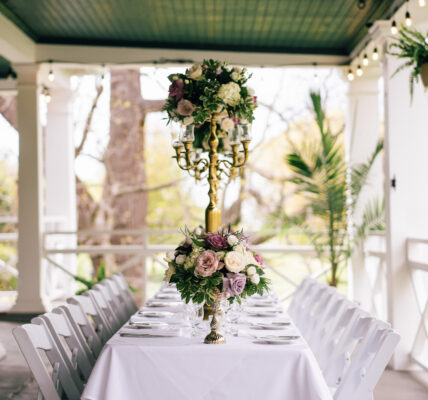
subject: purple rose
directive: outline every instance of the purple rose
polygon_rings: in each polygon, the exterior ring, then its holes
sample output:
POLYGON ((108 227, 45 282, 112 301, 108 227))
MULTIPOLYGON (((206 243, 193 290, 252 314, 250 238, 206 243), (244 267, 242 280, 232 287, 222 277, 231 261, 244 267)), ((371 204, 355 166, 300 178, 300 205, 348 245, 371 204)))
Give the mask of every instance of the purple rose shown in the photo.
POLYGON ((237 273, 227 273, 225 278, 224 276, 223 281, 223 293, 226 293, 229 297, 238 295, 242 293, 245 287, 246 283, 246 276, 245 274, 237 273))
POLYGON ((227 239, 223 236, 219 234, 210 234, 206 239, 206 243, 211 247, 215 249, 221 250, 226 249, 228 248, 228 244, 227 239))
POLYGON ((196 265, 195 270, 196 274, 201 276, 206 277, 210 276, 218 270, 216 269, 220 269, 220 263, 219 256, 212 250, 206 250, 199 255, 196 261, 196 265))
POLYGON ((184 89, 184 82, 181 80, 176 80, 170 85, 169 90, 169 96, 174 97, 175 97, 176 100, 179 100, 183 98, 184 94, 183 87, 184 89))
POLYGON ((222 73, 222 68, 220 67, 216 70, 216 74, 219 75, 222 73))

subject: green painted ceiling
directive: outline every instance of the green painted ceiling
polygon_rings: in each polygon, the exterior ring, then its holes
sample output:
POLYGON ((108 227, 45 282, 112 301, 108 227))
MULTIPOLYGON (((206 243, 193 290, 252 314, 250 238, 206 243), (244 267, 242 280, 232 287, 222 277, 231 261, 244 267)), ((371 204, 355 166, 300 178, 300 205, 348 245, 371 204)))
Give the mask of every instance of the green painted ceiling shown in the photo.
POLYGON ((241 51, 334 54, 348 54, 367 32, 367 24, 385 17, 392 4, 398 2, 393 0, 366 0, 363 10, 358 7, 359 0, 0 0, 0 11, 38 43, 59 43, 171 48, 232 50, 241 51))

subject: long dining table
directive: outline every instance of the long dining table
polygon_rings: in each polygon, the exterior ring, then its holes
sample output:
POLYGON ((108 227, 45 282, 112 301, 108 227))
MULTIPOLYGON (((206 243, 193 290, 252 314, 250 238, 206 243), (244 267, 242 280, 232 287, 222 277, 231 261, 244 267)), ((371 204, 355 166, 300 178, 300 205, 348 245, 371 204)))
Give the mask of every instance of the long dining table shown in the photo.
POLYGON ((141 309, 105 344, 83 392, 82 400, 116 400, 129 399, 162 400, 316 400, 332 398, 313 353, 287 314, 282 310, 273 317, 263 313, 264 308, 245 307, 232 334, 226 334, 227 344, 204 344, 202 334, 193 335, 187 323, 187 314, 183 303, 155 298, 141 309), (291 338, 296 340, 284 340, 280 338, 291 338))

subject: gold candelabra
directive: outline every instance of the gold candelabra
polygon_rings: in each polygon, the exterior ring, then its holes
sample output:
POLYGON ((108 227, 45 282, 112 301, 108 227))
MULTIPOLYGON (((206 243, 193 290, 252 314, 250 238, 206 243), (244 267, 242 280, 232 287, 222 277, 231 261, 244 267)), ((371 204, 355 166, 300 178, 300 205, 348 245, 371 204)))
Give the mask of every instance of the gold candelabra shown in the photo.
POLYGON ((208 158, 203 158, 194 152, 192 143, 194 139, 192 135, 186 136, 184 134, 180 141, 174 142, 173 146, 175 150, 177 163, 182 170, 185 170, 198 181, 207 178, 209 185, 209 191, 208 193, 210 201, 205 213, 205 223, 207 232, 216 232, 221 225, 221 211, 218 205, 218 195, 219 183, 224 176, 232 179, 237 176, 237 172, 240 168, 244 167, 248 159, 250 138, 247 125, 242 135, 235 132, 239 127, 235 127, 234 131, 229 135, 231 148, 231 153, 226 153, 224 158, 219 158, 218 148, 219 142, 219 138, 217 132, 217 120, 216 115, 213 115, 210 123, 210 133, 208 141, 209 151, 208 158), (242 143, 243 150, 239 150, 242 143))

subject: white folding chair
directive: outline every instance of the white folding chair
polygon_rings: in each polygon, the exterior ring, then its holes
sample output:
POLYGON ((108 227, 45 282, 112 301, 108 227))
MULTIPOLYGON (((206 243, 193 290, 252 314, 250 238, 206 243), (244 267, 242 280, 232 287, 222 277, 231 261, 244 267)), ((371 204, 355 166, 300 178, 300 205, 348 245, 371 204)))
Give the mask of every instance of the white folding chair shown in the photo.
POLYGON ((379 327, 384 328, 389 328, 389 324, 381 321, 378 321, 367 313, 361 311, 360 316, 356 319, 354 324, 347 329, 334 350, 323 371, 324 376, 328 385, 333 388, 338 387, 341 383, 347 371, 355 353, 364 341, 372 335, 373 331, 379 327))
POLYGON ((379 320, 372 324, 375 326, 370 335, 365 338, 357 350, 345 375, 342 381, 334 394, 334 400, 373 400, 373 391, 392 355, 400 339, 400 335, 392 329, 386 327, 379 320))
POLYGON ((32 323, 40 325, 45 325, 49 331, 61 353, 61 354, 66 361, 70 361, 70 366, 77 372, 81 382, 87 382, 95 362, 85 341, 81 342, 79 339, 78 334, 75 332, 67 318, 62 314, 49 312, 32 319, 32 323))
POLYGON ((67 299, 67 303, 76 305, 80 307, 83 313, 89 317, 94 322, 95 330, 100 340, 102 345, 103 345, 109 340, 113 333, 107 321, 102 313, 96 306, 92 299, 90 297, 81 295, 77 295, 67 299))
POLYGON ((58 307, 53 310, 54 313, 60 313, 64 315, 69 321, 76 333, 82 340, 86 341, 88 347, 94 359, 96 359, 100 353, 102 348, 102 344, 91 322, 87 316, 78 305, 68 303, 58 307))
POLYGON ((111 336, 118 331, 121 325, 114 312, 106 301, 103 296, 100 292, 96 290, 91 289, 83 293, 83 297, 88 297, 92 300, 96 307, 102 315, 111 332, 111 336))
POLYGON ((99 283, 107 287, 112 297, 116 299, 118 304, 125 319, 125 321, 129 319, 133 312, 126 299, 126 296, 121 292, 120 288, 116 282, 112 278, 107 278, 99 283))
POLYGON ((121 307, 119 302, 118 302, 116 297, 112 294, 109 288, 104 281, 95 284, 92 289, 100 292, 103 297, 105 301, 110 307, 113 312, 113 315, 116 320, 115 322, 122 326, 129 318, 125 310, 121 307))
POLYGON ((361 311, 353 304, 346 300, 345 305, 345 310, 337 321, 331 325, 330 332, 323 337, 321 342, 318 347, 313 350, 321 369, 323 370, 329 366, 328 362, 332 360, 334 352, 338 349, 338 345, 342 338, 345 334, 346 330, 353 326, 361 311))
POLYGON ((319 299, 323 297, 323 293, 327 293, 329 286, 323 283, 315 282, 310 287, 304 298, 301 301, 301 303, 297 310, 296 315, 292 317, 294 322, 304 337, 307 332, 308 327, 311 323, 311 314, 314 308, 316 308, 319 303, 319 299))
POLYGON ((345 296, 334 290, 328 300, 324 309, 321 309, 315 323, 313 325, 311 330, 305 338, 314 354, 317 354, 322 343, 327 338, 332 334, 332 328, 340 318, 347 306, 348 302, 345 296))
POLYGON ((76 385, 64 360, 45 326, 32 324, 25 324, 14 329, 13 334, 35 379, 39 386, 43 398, 47 400, 60 400, 64 393, 69 400, 76 400, 80 399, 82 389, 76 385), (52 372, 49 371, 39 351, 43 351, 52 368, 52 372))
POLYGON ((113 280, 115 282, 123 296, 127 304, 128 310, 129 311, 131 315, 138 311, 138 308, 134 300, 131 292, 122 274, 118 273, 114 273, 109 279, 113 280))
POLYGON ((309 291, 311 286, 317 283, 317 281, 309 276, 306 276, 302 281, 296 290, 294 294, 291 302, 287 311, 290 316, 294 319, 300 307, 303 300, 309 291))

